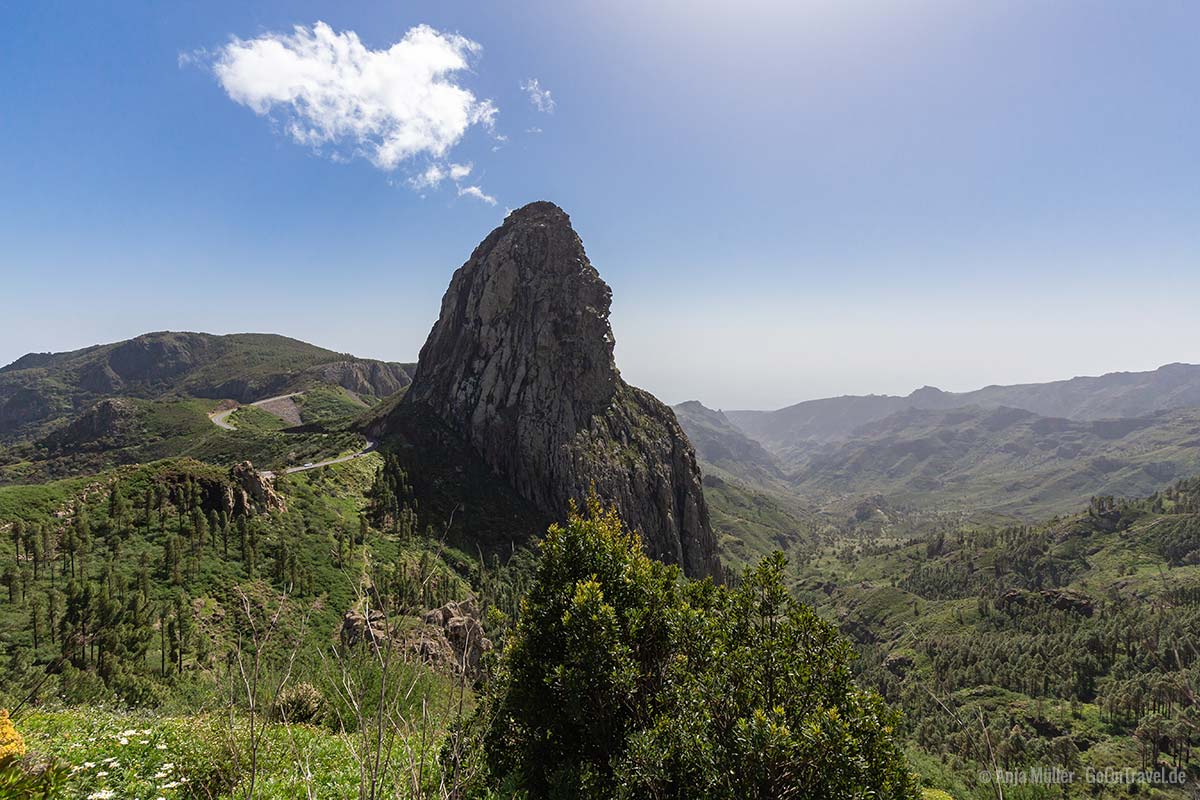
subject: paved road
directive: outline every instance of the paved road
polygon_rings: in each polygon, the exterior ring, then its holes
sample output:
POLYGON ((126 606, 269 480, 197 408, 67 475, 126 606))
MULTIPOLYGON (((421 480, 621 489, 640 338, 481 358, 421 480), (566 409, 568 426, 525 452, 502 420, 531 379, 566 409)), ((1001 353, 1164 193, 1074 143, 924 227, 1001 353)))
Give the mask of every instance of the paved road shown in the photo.
MULTIPOLYGON (((208 415, 210 419, 217 426, 226 430, 237 430, 236 426, 229 422, 227 418, 241 406, 237 406, 233 408, 208 415)), ((253 406, 261 406, 276 401, 300 395, 303 392, 296 392, 263 399, 249 404, 253 406)))
POLYGON ((209 415, 210 420, 219 427, 226 430, 236 430, 236 427, 227 421, 227 417, 238 407, 214 413, 209 415))
MULTIPOLYGON (((286 468, 282 473, 287 474, 305 471, 335 464, 342 463, 358 458, 375 449, 378 443, 367 438, 366 447, 352 454, 322 461, 286 468)), ((209 415, 210 420, 219 427, 226 430, 237 430, 236 426, 229 422, 227 418, 240 406, 230 409, 214 413, 209 415)), ((301 391, 263 399, 249 404, 253 406, 261 406, 276 401, 300 395, 301 391)), ((276 474, 270 470, 260 473, 272 479, 276 474)))
MULTIPOLYGON (((283 470, 283 474, 290 474, 300 472, 349 461, 356 459, 374 450, 378 443, 368 439, 365 447, 359 451, 352 454, 318 462, 309 463, 304 465, 287 468, 283 470)), ((275 473, 271 471, 265 471, 261 474, 274 478, 275 473)))

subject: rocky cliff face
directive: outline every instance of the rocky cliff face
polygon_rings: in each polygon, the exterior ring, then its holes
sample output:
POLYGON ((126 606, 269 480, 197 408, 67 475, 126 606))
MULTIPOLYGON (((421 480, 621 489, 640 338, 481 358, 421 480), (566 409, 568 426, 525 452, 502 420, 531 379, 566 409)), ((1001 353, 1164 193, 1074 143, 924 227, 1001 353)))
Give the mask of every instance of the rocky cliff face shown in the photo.
POLYGON ((106 440, 116 440, 128 434, 136 424, 137 407, 133 401, 123 398, 108 398, 97 402, 63 429, 55 432, 45 440, 47 446, 57 449, 78 449, 106 440))
POLYGON ((316 375, 321 382, 338 385, 360 395, 368 395, 378 397, 386 397, 399 391, 411 383, 410 373, 416 366, 360 359, 352 361, 340 361, 311 368, 310 372, 316 375))
POLYGON ((608 318, 612 292, 590 263, 566 213, 551 203, 537 202, 516 210, 476 248, 470 259, 456 271, 443 300, 440 316, 420 353, 416 375, 402 405, 428 409, 471 445, 520 495, 546 513, 562 518, 571 499, 581 499, 592 484, 605 500, 615 503, 627 524, 640 532, 651 556, 680 565, 689 576, 719 575, 720 569, 694 452, 671 410, 648 393, 625 384, 613 358, 614 341, 608 318))

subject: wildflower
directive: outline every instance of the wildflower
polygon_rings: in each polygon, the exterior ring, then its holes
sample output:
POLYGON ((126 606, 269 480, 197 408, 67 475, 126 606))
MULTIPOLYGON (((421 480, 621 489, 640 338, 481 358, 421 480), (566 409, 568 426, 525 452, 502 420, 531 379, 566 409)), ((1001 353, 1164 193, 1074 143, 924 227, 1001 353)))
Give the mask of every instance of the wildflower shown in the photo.
POLYGON ((100 771, 96 773, 96 777, 101 778, 106 777, 109 773, 106 771, 100 771))
POLYGON ((162 743, 160 743, 155 745, 156 750, 165 750, 167 749, 167 745, 162 743))
POLYGON ((26 747, 22 737, 13 724, 6 709, 0 709, 0 762, 23 756, 26 752, 26 747))
POLYGON ((108 800, 116 796, 114 790, 104 789, 94 792, 86 797, 90 800, 108 800))

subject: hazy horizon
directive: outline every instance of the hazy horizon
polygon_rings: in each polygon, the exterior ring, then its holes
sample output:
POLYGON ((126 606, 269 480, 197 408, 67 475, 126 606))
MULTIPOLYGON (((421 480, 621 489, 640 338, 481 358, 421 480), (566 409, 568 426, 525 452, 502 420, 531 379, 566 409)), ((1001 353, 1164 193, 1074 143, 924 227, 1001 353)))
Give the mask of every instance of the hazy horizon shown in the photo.
POLYGON ((5 291, 0 302, 0 363, 32 351, 67 350, 156 330, 265 331, 368 357, 415 360, 451 274, 511 207, 546 198, 568 211, 598 271, 612 287, 618 363, 627 379, 672 403, 695 398, 712 407, 765 409, 840 394, 905 394, 926 383, 950 391, 1199 362, 1200 208, 1200 114, 1193 86, 1200 59, 1190 34, 1200 22, 1200 7, 1085 2, 986 4, 745 3, 732 10, 716 4, 583 3, 568 9, 540 0, 517 8, 421 3, 376 8, 220 3, 186 7, 37 6, 10 10, 0 40, 0 88, 7 100, 0 205, 5 291))
MULTIPOLYGON (((947 392, 957 393, 968 392, 994 385, 1009 385, 1052 382, 1081 377, 1096 377, 1113 373, 1150 372, 1169 364, 1182 363, 1194 366, 1194 362, 1175 360, 1156 363, 1146 366, 1104 368, 1094 371, 1025 379, 993 380, 982 383, 958 385, 952 382, 940 383, 927 381, 904 388, 897 382, 893 388, 871 388, 841 391, 791 398, 773 404, 756 406, 718 403, 704 396, 673 397, 654 390, 653 380, 646 382, 632 378, 628 372, 622 370, 622 375, 633 384, 650 390, 670 406, 696 399, 709 408, 724 410, 775 410, 806 401, 850 395, 882 395, 905 396, 922 387, 931 386, 947 392)), ((356 351, 275 331, 257 330, 239 330, 217 331, 194 329, 160 329, 153 331, 141 331, 111 340, 95 341, 53 350, 26 350, 11 358, 0 359, 0 368, 5 367, 24 355, 45 352, 68 352, 92 346, 109 344, 145 334, 169 330, 176 332, 192 332, 219 335, 242 334, 278 334, 341 353, 397 363, 415 363, 418 357, 395 357, 384 354, 356 351)), ((621 368, 621 345, 617 341, 617 364, 621 368)), ((866 385, 871 381, 868 375, 854 385, 866 385)))

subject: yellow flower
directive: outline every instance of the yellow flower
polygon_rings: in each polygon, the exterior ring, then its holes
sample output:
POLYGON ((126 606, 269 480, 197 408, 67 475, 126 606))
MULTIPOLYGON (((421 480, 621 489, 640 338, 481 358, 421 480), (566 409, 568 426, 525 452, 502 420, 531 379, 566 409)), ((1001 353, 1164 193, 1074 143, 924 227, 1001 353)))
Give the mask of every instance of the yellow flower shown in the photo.
POLYGON ((953 796, 948 793, 941 790, 929 788, 924 788, 922 795, 922 800, 954 800, 953 796))
POLYGON ((0 763, 4 762, 13 758, 18 758, 24 756, 26 752, 26 747, 23 739, 13 724, 6 709, 0 709, 0 763))

